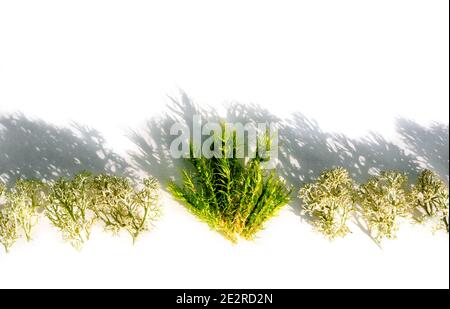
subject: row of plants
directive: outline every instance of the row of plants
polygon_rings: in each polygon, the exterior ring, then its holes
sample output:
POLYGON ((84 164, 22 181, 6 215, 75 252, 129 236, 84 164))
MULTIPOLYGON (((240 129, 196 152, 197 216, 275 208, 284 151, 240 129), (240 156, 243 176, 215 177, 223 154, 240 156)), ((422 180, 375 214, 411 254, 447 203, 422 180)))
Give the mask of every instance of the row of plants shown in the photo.
POLYGON ((64 240, 70 242, 75 248, 80 249, 89 238, 92 226, 96 223, 102 224, 106 230, 116 234, 123 230, 130 234, 134 242, 141 232, 148 230, 152 222, 159 215, 158 198, 158 182, 152 178, 144 179, 138 191, 127 178, 103 174, 95 175, 87 172, 83 172, 72 179, 61 178, 53 183, 48 184, 38 180, 19 180, 12 189, 7 190, 5 186, 0 184, 0 234, 0 242, 4 247, 6 251, 21 237, 31 240, 32 229, 37 223, 42 212, 52 225, 59 230, 64 240))
POLYGON ((359 185, 352 180, 347 170, 340 168, 324 171, 318 178, 316 182, 306 185, 299 191, 299 196, 303 201, 303 210, 309 217, 316 228, 330 238, 347 235, 349 231, 347 223, 351 217, 358 219, 362 218, 371 236, 379 243, 385 238, 391 239, 395 237, 398 227, 399 219, 403 218, 412 220, 417 223, 429 223, 434 230, 443 229, 449 231, 448 217, 449 213, 449 194, 446 185, 436 174, 429 170, 423 170, 418 177, 416 183, 412 186, 408 186, 408 177, 400 172, 392 171, 384 171, 368 180, 365 184, 359 185))
MULTIPOLYGON (((18 238, 23 237, 30 241, 32 231, 42 214, 61 232, 62 238, 78 249, 88 240, 92 226, 97 223, 103 225, 104 229, 116 234, 123 230, 130 234, 134 242, 142 232, 147 230, 159 215, 158 196, 159 186, 154 178, 144 179, 137 189, 128 178, 103 174, 97 175, 85 172, 71 179, 62 178, 49 184, 38 180, 19 180, 11 190, 0 184, 0 242, 8 251, 18 238)), ((237 141, 234 131, 231 148, 225 141, 226 133, 225 129, 222 136, 216 137, 211 145, 221 156, 195 157, 192 142, 190 146, 191 156, 187 160, 191 167, 182 171, 182 183, 170 182, 168 190, 193 213, 231 241, 236 242, 238 238, 251 239, 262 229, 265 223, 290 201, 292 190, 275 172, 262 167, 270 158, 265 155, 272 144, 268 134, 264 135, 265 153, 257 149, 255 158, 236 159, 237 141)), ((317 229, 332 239, 349 233, 348 222, 351 218, 362 219, 370 233, 378 243, 384 238, 394 238, 400 218, 408 218, 421 223, 432 222, 435 229, 449 229, 448 218, 449 196, 447 186, 432 172, 426 169, 422 172, 413 186, 409 186, 407 175, 393 171, 385 171, 361 185, 354 183, 346 169, 338 168, 323 172, 316 182, 303 186, 299 192, 303 210, 317 229)))
MULTIPOLYGON (((299 196, 303 202, 302 209, 316 228, 332 239, 338 236, 344 236, 350 231, 346 223, 352 218, 356 220, 362 218, 369 232, 379 244, 383 238, 394 238, 400 218, 408 218, 420 223, 434 222, 434 229, 449 229, 448 218, 449 196, 448 189, 442 180, 430 170, 423 170, 413 187, 409 187, 407 175, 394 171, 385 171, 370 179, 367 183, 360 185, 355 183, 343 167, 324 171, 315 183, 307 184, 300 189, 299 196)), ((193 168, 184 170, 182 185, 170 183, 169 190, 177 199, 185 204, 189 210, 233 242, 240 236, 246 239, 252 239, 263 226, 265 222, 276 214, 280 208, 289 202, 292 189, 272 171, 263 170, 261 163, 270 159, 256 151, 256 157, 247 161, 238 160, 234 155, 228 158, 225 153, 228 146, 225 140, 226 130, 222 130, 224 135, 213 143, 212 148, 219 149, 222 155, 220 158, 193 158, 193 150, 191 145, 191 159, 187 159, 193 168)), ((271 147, 271 137, 267 133, 264 137, 267 150, 271 147)), ((233 140, 232 154, 236 153, 237 141, 233 140)))

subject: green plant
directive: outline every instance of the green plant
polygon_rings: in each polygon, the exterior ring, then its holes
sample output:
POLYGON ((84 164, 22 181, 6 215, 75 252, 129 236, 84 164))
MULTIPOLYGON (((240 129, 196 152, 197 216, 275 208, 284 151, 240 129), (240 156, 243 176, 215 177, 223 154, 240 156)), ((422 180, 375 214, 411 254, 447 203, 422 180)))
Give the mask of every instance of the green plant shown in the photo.
POLYGON ((397 221, 399 217, 406 217, 409 211, 407 188, 408 179, 406 175, 393 171, 380 172, 379 176, 373 177, 359 188, 358 201, 364 218, 367 223, 369 230, 374 236, 375 241, 380 243, 384 236, 390 239, 395 237, 396 232, 398 228, 397 221))
POLYGON ((73 180, 69 180, 62 178, 55 182, 52 186, 48 197, 49 201, 45 208, 45 213, 50 222, 62 232, 63 239, 70 242, 75 248, 80 249, 84 243, 89 238, 91 227, 94 221, 95 217, 91 210, 91 207, 93 198, 91 190, 92 182, 92 174, 85 172, 76 176, 73 180))
POLYGON ((153 178, 144 179, 143 183, 143 187, 140 191, 135 191, 130 181, 126 178, 102 174, 97 176, 93 180, 93 192, 94 200, 92 206, 97 218, 101 220, 105 225, 105 229, 112 231, 113 233, 117 233, 122 229, 127 230, 132 237, 134 242, 140 233, 148 229, 151 221, 156 219, 159 213, 159 209, 157 204, 158 194, 158 182, 153 178))
POLYGON ((23 230, 28 241, 31 240, 31 233, 32 227, 38 222, 38 210, 44 208, 46 201, 45 184, 38 180, 31 179, 27 180, 18 180, 15 185, 6 195, 7 202, 6 207, 9 207, 16 222, 17 227, 23 230))
POLYGON ((437 220, 436 229, 445 229, 448 233, 449 229, 448 214, 449 216, 449 194, 448 189, 442 180, 433 172, 429 170, 423 170, 417 180, 410 193, 410 201, 413 207, 413 218, 420 223, 430 220, 437 220))
MULTIPOLYGON (((173 182, 169 184, 169 190, 178 200, 183 201, 189 210, 233 242, 237 241, 238 235, 250 240, 261 229, 264 223, 289 201, 290 191, 282 180, 277 177, 275 173, 263 169, 262 163, 269 158, 263 158, 261 150, 257 148, 255 158, 248 158, 246 163, 236 157, 237 145, 236 130, 228 134, 226 127, 222 126, 221 135, 215 137, 212 148, 217 149, 216 155, 209 158, 204 156, 194 157, 194 148, 192 142, 190 148, 190 156, 187 160, 193 167, 193 171, 183 170, 183 185, 178 185, 173 182), (231 143, 227 137, 232 136, 231 143)), ((271 138, 266 131, 263 140, 268 150, 271 145, 271 138)))
POLYGON ((319 177, 315 183, 305 185, 299 192, 299 197, 304 201, 304 212, 311 217, 313 223, 317 229, 332 239, 339 236, 344 236, 350 231, 346 224, 350 213, 354 208, 354 184, 347 170, 343 168, 338 168, 330 170, 324 171, 319 177))

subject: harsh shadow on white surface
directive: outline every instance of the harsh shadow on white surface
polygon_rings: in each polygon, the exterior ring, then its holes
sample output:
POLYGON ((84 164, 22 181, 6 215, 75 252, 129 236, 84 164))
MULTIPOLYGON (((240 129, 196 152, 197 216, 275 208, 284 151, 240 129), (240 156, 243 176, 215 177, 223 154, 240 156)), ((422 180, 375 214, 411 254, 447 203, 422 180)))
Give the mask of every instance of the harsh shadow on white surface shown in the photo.
POLYGON ((44 121, 28 118, 22 114, 0 116, 0 178, 10 186, 19 178, 37 178, 45 180, 53 180, 61 176, 70 177, 84 170, 88 170, 94 173, 103 172, 131 176, 127 168, 126 162, 119 156, 104 146, 105 141, 99 132, 93 129, 76 124, 66 127, 60 127, 52 125, 44 121))
POLYGON ((448 185, 449 181, 449 126, 441 123, 434 123, 429 126, 423 126, 411 120, 405 119, 397 119, 397 129, 403 141, 408 149, 415 153, 419 162, 423 162, 428 167, 435 171, 448 185))
MULTIPOLYGON (((194 115, 201 116, 202 123, 209 121, 216 121, 219 119, 216 113, 211 110, 204 109, 198 106, 188 97, 186 93, 182 92, 179 99, 170 98, 171 102, 167 107, 168 111, 164 115, 150 119, 145 123, 144 128, 138 131, 132 130, 129 137, 133 143, 137 146, 137 150, 129 153, 132 162, 138 172, 142 171, 151 175, 157 178, 159 182, 165 185, 170 181, 180 180, 181 173, 181 168, 190 168, 183 159, 174 159, 170 152, 170 147, 177 135, 170 135, 170 129, 175 123, 179 123, 189 129, 192 137, 193 129, 193 119, 194 115)), ((188 138, 185 142, 188 142, 188 138)))
MULTIPOLYGON (((172 102, 169 107, 169 112, 161 117, 150 119, 142 131, 133 131, 129 138, 138 146, 138 151, 130 153, 133 162, 137 170, 143 171, 156 177, 163 183, 178 179, 180 172, 179 167, 184 166, 183 160, 173 160, 170 154, 170 145, 176 136, 170 135, 170 127, 177 122, 182 123, 192 129, 192 115, 202 115, 203 122, 207 120, 248 123, 273 123, 278 130, 279 140, 279 155, 278 173, 291 185, 297 188, 308 182, 313 181, 325 169, 340 167, 348 169, 354 179, 359 182, 364 182, 372 175, 382 170, 396 170, 407 174, 413 182, 420 171, 418 158, 393 142, 387 140, 379 134, 371 133, 361 138, 350 138, 342 134, 326 132, 321 129, 318 123, 300 113, 296 113, 287 119, 280 119, 267 110, 255 104, 241 104, 237 103, 229 104, 226 109, 227 113, 224 118, 220 118, 214 110, 203 109, 194 104, 186 94, 182 92, 179 99, 171 98, 172 102)), ((423 139, 430 141, 431 137, 442 142, 435 142, 421 147, 424 156, 428 157, 433 168, 440 169, 448 178, 448 153, 443 150, 445 143, 444 136, 445 130, 436 130, 428 133, 432 136, 423 139), (441 154, 435 159, 431 158, 435 152, 442 153, 445 159, 439 161, 441 154), (440 147, 436 152, 436 143, 440 147)), ((405 137, 407 133, 415 135, 414 128, 404 127, 401 134, 405 137)), ((292 198, 296 198, 295 190, 292 198)), ((416 143, 423 141, 415 139, 416 143)))

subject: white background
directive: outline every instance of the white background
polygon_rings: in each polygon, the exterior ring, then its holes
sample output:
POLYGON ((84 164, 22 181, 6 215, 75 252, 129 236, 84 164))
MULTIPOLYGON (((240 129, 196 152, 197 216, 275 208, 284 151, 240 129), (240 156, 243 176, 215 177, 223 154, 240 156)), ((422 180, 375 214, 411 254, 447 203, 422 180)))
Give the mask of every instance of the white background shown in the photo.
MULTIPOLYGON (((298 111, 317 121, 324 132, 339 132, 355 139, 373 131, 400 145, 395 118, 411 118, 425 127, 434 121, 449 125, 449 5, 448 1, 196 1, 0 1, 0 118, 19 111, 30 119, 42 119, 57 127, 67 127, 74 121, 94 128, 102 134, 106 145, 130 163, 129 154, 135 146, 126 135, 129 130, 139 131, 144 122, 164 112, 171 96, 177 97, 181 88, 199 105, 210 105, 223 114, 225 102, 257 103, 281 118, 298 111)), ((7 255, 0 251, 0 288, 54 287, 231 288, 386 288, 449 287, 449 239, 446 233, 433 234, 425 228, 403 224, 395 241, 386 241, 381 249, 357 227, 352 226, 353 233, 345 238, 330 242, 317 233, 297 214, 298 202, 294 201, 269 223, 254 242, 242 241, 234 246, 195 218, 163 191, 161 202, 163 213, 155 228, 144 235, 133 247, 128 236, 112 237, 97 227, 82 251, 78 252, 60 240, 58 233, 44 220, 36 229, 31 243, 20 240, 7 255)))

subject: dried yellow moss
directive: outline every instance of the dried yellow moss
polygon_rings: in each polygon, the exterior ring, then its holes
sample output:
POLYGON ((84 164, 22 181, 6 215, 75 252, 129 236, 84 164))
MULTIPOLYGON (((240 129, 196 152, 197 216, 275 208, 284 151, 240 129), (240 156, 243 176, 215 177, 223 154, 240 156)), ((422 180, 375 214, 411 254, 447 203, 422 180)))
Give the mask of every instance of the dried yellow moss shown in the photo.
POLYGON ((398 227, 398 219, 401 217, 407 217, 409 211, 407 185, 408 181, 407 176, 401 173, 392 171, 381 172, 379 176, 373 177, 365 184, 360 186, 358 194, 358 201, 361 208, 362 215, 366 222, 369 230, 379 244, 384 237, 390 239, 395 238, 398 227))
POLYGON ((299 192, 299 196, 303 201, 303 209, 305 213, 311 217, 312 221, 316 228, 327 236, 332 239, 340 236, 344 236, 350 231, 346 224, 352 210, 354 209, 354 184, 347 170, 343 168, 338 168, 323 172, 315 183, 305 185, 299 192))
POLYGON ((434 221, 435 229, 445 229, 448 233, 449 229, 448 214, 449 216, 449 191, 445 184, 436 174, 429 170, 424 170, 419 176, 410 193, 410 202, 413 208, 413 217, 417 222, 424 223, 428 221, 434 221))

